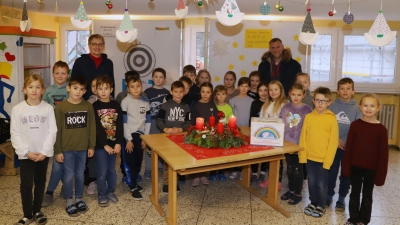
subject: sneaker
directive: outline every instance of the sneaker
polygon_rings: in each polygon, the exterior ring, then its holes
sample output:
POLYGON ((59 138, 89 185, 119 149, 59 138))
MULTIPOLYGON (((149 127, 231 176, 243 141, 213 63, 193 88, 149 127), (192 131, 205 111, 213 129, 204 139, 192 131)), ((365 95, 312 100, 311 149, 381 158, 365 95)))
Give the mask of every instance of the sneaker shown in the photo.
POLYGON ((286 193, 282 195, 280 199, 285 201, 290 199, 293 194, 292 192, 288 191, 286 193))
POLYGON ((310 203, 306 208, 305 206, 304 212, 305 214, 311 216, 314 212, 316 208, 316 206, 310 203))
POLYGON ((92 195, 93 195, 97 193, 97 183, 95 182, 91 182, 88 187, 87 192, 87 194, 92 195))
MULTIPOLYGON (((263 182, 259 183, 259 187, 264 188, 268 188, 269 183, 268 179, 263 182)), ((278 185, 278 190, 281 190, 282 188, 282 184, 280 181, 278 185)))
POLYGON ((209 179, 212 181, 217 181, 217 176, 215 175, 210 175, 209 179))
POLYGON ((139 173, 137 176, 137 183, 142 183, 143 181, 143 179, 141 175, 139 173))
POLYGON ((322 217, 325 212, 325 208, 324 208, 317 206, 314 211, 311 215, 312 216, 316 218, 318 218, 322 217))
POLYGON ((344 212, 345 210, 345 204, 339 201, 337 201, 336 204, 335 210, 339 212, 344 212))
POLYGON ((218 174, 218 177, 220 181, 225 181, 227 179, 224 173, 223 174, 222 172, 218 174))
POLYGON ((142 196, 138 188, 135 188, 131 190, 131 194, 134 200, 142 200, 143 197, 142 196))
POLYGON ((109 193, 108 196, 107 196, 110 201, 114 203, 117 203, 119 200, 115 194, 116 193, 109 193))
POLYGON ((139 191, 141 194, 143 192, 143 188, 139 185, 136 185, 136 187, 139 191))
POLYGON ((208 185, 209 183, 209 181, 207 177, 201 177, 200 179, 203 185, 208 185))
POLYGON ((53 203, 53 195, 47 194, 45 194, 43 198, 42 207, 47 207, 52 205, 53 203))
POLYGON ((300 201, 301 203, 302 198, 301 194, 300 196, 295 194, 292 194, 292 195, 289 200, 288 203, 290 205, 297 205, 300 201))
POLYGON ((265 174, 259 174, 257 181, 259 182, 263 182, 265 179, 265 174))
MULTIPOLYGON (((162 191, 164 194, 168 194, 168 185, 163 185, 162 191)), ((177 185, 177 189, 176 192, 179 193, 181 189, 180 189, 179 185, 177 185)))
POLYGON ((33 218, 29 219, 25 217, 23 218, 22 218, 16 223, 13 224, 16 225, 24 225, 31 224, 33 222, 33 218))
POLYGON ((236 171, 234 172, 232 172, 229 177, 229 179, 234 180, 236 180, 238 176, 238 172, 236 171))
POLYGON ((105 207, 109 206, 109 198, 108 200, 107 196, 101 196, 99 197, 98 198, 98 205, 101 207, 105 207))
POLYGON ((199 186, 200 182, 200 178, 194 178, 192 182, 192 186, 195 187, 199 186))
POLYGON ((257 175, 253 175, 255 174, 251 175, 250 179, 250 183, 254 183, 257 182, 257 175))
POLYGON ((147 170, 145 170, 144 173, 144 179, 147 180, 151 180, 151 171, 147 170))

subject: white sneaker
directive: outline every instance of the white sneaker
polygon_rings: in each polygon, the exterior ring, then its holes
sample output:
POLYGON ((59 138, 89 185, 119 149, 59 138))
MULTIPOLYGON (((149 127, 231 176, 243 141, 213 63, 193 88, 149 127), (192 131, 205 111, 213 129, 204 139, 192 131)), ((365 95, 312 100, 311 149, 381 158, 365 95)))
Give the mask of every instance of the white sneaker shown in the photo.
POLYGON ((92 195, 93 195, 97 193, 97 183, 95 182, 91 182, 88 187, 87 192, 87 194, 92 195))
POLYGON ((232 172, 229 177, 229 179, 233 180, 237 180, 236 179, 238 175, 238 172, 232 172))

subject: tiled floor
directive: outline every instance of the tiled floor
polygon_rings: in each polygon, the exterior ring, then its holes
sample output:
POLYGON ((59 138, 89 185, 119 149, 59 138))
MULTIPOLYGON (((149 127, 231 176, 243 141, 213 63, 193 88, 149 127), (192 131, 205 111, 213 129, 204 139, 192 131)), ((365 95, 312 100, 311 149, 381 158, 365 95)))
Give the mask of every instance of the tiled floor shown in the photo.
MULTIPOLYGON (((189 179, 185 185, 181 186, 182 190, 178 195, 178 224, 190 225, 195 224, 202 225, 219 224, 236 225, 247 224, 262 225, 293 224, 297 225, 344 224, 348 216, 348 209, 343 213, 335 212, 333 203, 322 218, 318 219, 304 215, 303 209, 309 202, 307 188, 303 193, 303 201, 295 206, 291 206, 284 202, 280 202, 281 206, 291 212, 291 218, 286 218, 263 202, 257 197, 252 195, 231 181, 218 182, 211 182, 209 186, 191 187, 189 179)), ((144 190, 143 194, 144 198, 141 202, 133 200, 127 187, 122 186, 120 174, 116 194, 120 200, 117 204, 112 204, 108 207, 102 208, 98 206, 96 196, 88 196, 84 197, 90 209, 87 213, 75 218, 70 217, 64 212, 65 201, 58 197, 60 189, 60 185, 55 193, 56 201, 51 207, 43 208, 43 212, 49 217, 49 225, 78 225, 87 224, 94 225, 109 224, 134 225, 139 224, 148 225, 165 224, 163 219, 152 206, 148 198, 151 191, 150 181, 145 180, 143 184, 144 190)), ((374 188, 374 199, 371 224, 378 225, 400 224, 400 151, 390 149, 389 169, 385 186, 374 188)), ((21 217, 22 212, 19 189, 19 176, 0 176, 0 224, 9 225, 14 223, 21 217)), ((160 202, 167 214, 167 195, 160 193, 160 202)), ((284 176, 284 187, 287 183, 286 176, 284 176)), ((265 190, 259 189, 260 193, 265 194, 265 190)), ((283 188, 279 196, 287 189, 283 188)), ((334 203, 336 202, 337 196, 335 196, 334 203)))

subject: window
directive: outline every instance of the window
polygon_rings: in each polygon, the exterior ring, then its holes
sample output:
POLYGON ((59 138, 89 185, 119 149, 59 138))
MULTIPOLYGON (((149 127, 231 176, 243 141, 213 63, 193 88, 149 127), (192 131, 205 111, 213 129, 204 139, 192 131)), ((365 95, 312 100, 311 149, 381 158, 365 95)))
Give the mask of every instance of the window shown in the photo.
POLYGON ((204 68, 205 53, 204 49, 205 37, 205 27, 203 26, 187 26, 185 29, 185 44, 184 61, 184 65, 189 65, 187 64, 196 65, 196 71, 198 71, 204 68))
POLYGON ((318 38, 314 45, 311 46, 311 61, 310 70, 309 74, 312 81, 320 81, 327 82, 330 80, 331 48, 332 39, 332 35, 327 34, 323 34, 318 36, 318 38))
POLYGON ((83 54, 89 53, 88 44, 88 39, 90 35, 90 30, 85 30, 79 29, 73 26, 61 26, 61 36, 60 40, 61 44, 61 60, 66 62, 69 66, 71 70, 76 59, 80 57, 83 54))

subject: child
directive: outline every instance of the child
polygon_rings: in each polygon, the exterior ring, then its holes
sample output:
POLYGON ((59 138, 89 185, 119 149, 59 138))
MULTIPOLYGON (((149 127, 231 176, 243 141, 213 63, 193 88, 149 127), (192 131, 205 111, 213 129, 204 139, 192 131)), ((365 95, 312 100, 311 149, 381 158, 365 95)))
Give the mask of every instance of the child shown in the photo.
POLYGON ((236 79, 236 74, 232 71, 228 71, 224 76, 224 85, 227 89, 227 97, 226 102, 228 103, 230 99, 238 95, 239 94, 239 90, 235 89, 236 79))
MULTIPOLYGON (((180 81, 183 83, 184 87, 184 95, 181 101, 186 104, 190 107, 192 106, 195 101, 189 93, 190 89, 190 86, 191 88, 193 84, 189 77, 180 77, 179 80, 180 81)), ((174 97, 170 94, 168 94, 165 98, 163 102, 165 102, 164 103, 173 98, 174 97)))
MULTIPOLYGON (((153 69, 152 78, 154 85, 153 87, 147 88, 144 92, 147 96, 150 102, 151 124, 150 134, 156 134, 161 132, 156 125, 156 119, 158 115, 161 106, 164 98, 169 94, 168 90, 164 88, 164 84, 166 79, 166 71, 162 68, 153 69)), ((150 157, 151 155, 149 150, 148 154, 145 154, 145 165, 144 178, 150 181, 151 177, 151 159, 150 157)), ((162 166, 161 162, 160 163, 162 166)))
MULTIPOLYGON (((233 110, 233 114, 236 116, 237 120, 237 126, 249 126, 250 116, 250 111, 251 105, 254 99, 253 99, 247 95, 247 94, 249 90, 249 82, 250 82, 249 78, 245 77, 241 77, 238 82, 239 94, 235 97, 229 100, 229 104, 230 104, 233 110)), ((240 168, 236 167, 229 177, 232 181, 238 178, 240 168)), ((241 173, 239 177, 241 180, 241 173)))
POLYGON ((93 79, 91 83, 91 90, 93 94, 91 95, 87 101, 92 104, 99 99, 98 96, 97 92, 97 88, 96 83, 97 85, 97 79, 100 77, 97 77, 93 78, 93 79))
MULTIPOLYGON (((181 102, 184 95, 184 87, 183 83, 179 81, 176 81, 172 83, 170 92, 173 98, 162 104, 157 118, 156 124, 159 130, 164 133, 171 134, 177 134, 186 131, 186 130, 190 124, 190 109, 188 105, 181 102)), ((168 194, 168 165, 164 161, 163 186, 162 190, 164 194, 168 194)), ((180 192, 180 187, 177 185, 177 192, 180 192)))
MULTIPOLYGON (((279 118, 280 112, 281 112, 281 108, 287 103, 287 101, 283 87, 279 80, 272 80, 268 85, 268 97, 262 107, 260 113, 260 117, 265 119, 274 118, 279 118)), ((283 164, 281 160, 280 162, 279 181, 279 187, 278 185, 279 191, 282 187, 282 183, 281 185, 283 169, 283 164)), ((267 188, 269 183, 268 179, 258 184, 262 188, 267 188)))
POLYGON ((137 175, 139 174, 143 158, 143 151, 146 147, 145 143, 140 138, 140 134, 149 134, 150 130, 151 122, 150 107, 149 100, 141 95, 142 89, 142 83, 139 77, 130 77, 127 81, 127 88, 129 95, 123 99, 121 105, 124 116, 124 136, 126 140, 126 152, 124 155, 124 159, 130 170, 131 181, 130 188, 131 194, 134 200, 142 200, 142 194, 143 188, 137 184, 137 175))
POLYGON ((260 82, 260 76, 258 72, 259 71, 253 71, 249 74, 250 84, 250 89, 247 94, 247 95, 255 100, 259 99, 258 93, 257 90, 258 85, 260 82))
MULTIPOLYGON (((53 69, 53 74, 54 84, 46 89, 42 100, 48 103, 54 107, 58 104, 68 98, 68 93, 66 89, 67 84, 67 80, 69 76, 69 68, 68 64, 62 61, 59 61, 54 64, 53 69)), ((58 184, 62 178, 63 174, 63 165, 57 162, 53 156, 52 169, 46 192, 43 199, 42 207, 47 207, 53 204, 53 194, 55 189, 57 188, 58 184)), ((63 191, 60 194, 61 197, 63 195, 63 191)), ((63 188, 60 189, 63 190, 63 188)))
MULTIPOLYGON (((200 117, 204 118, 204 123, 208 123, 209 117, 211 116, 215 116, 213 117, 218 118, 218 110, 212 99, 213 99, 212 94, 213 96, 213 87, 211 83, 206 82, 201 85, 200 90, 200 95, 201 97, 199 101, 195 102, 191 108, 191 124, 194 125, 196 124, 196 117, 200 117)), ((206 178, 204 173, 194 174, 195 177, 192 182, 192 186, 195 187, 199 185, 200 183, 200 179, 204 185, 208 185, 209 183, 208 179, 206 178)))
MULTIPOLYGON (((250 120, 251 120, 252 117, 260 117, 260 112, 263 104, 264 104, 268 97, 268 84, 266 81, 262 81, 258 84, 257 88, 257 92, 259 97, 259 99, 254 100, 251 105, 250 112, 250 120)), ((268 169, 268 162, 263 162, 265 163, 261 163, 261 166, 260 173, 257 178, 257 176, 259 164, 252 164, 251 166, 252 174, 250 178, 250 182, 252 183, 259 182, 263 182, 265 178, 265 174, 268 169)))
POLYGON ((380 108, 380 102, 377 94, 365 94, 361 99, 360 104, 360 108, 364 117, 353 122, 350 126, 347 142, 342 163, 342 176, 351 178, 351 191, 349 205, 349 209, 350 217, 346 224, 367 224, 370 222, 372 210, 373 192, 374 184, 377 186, 384 186, 388 168, 388 140, 387 129, 376 119, 376 115, 380 108), (360 194, 362 191, 362 200, 360 208, 360 194))
POLYGON ((196 83, 198 87, 200 87, 202 83, 206 82, 210 82, 211 84, 211 76, 208 70, 204 69, 201 69, 198 73, 198 74, 196 78, 196 83))
POLYGON ((305 208, 304 213, 315 217, 322 217, 325 211, 328 183, 328 176, 329 170, 333 162, 338 144, 338 126, 335 115, 328 108, 331 103, 331 93, 329 89, 324 87, 320 87, 314 90, 314 97, 313 101, 315 108, 311 113, 307 114, 303 123, 302 131, 300 137, 299 145, 305 149, 298 153, 300 163, 307 163, 306 166, 308 173, 308 182, 309 196, 311 203, 305 208))
POLYGON ((200 90, 199 86, 195 85, 196 79, 196 69, 194 66, 190 65, 186 65, 183 69, 183 73, 182 76, 190 78, 192 82, 192 86, 190 87, 189 94, 193 100, 194 99, 196 102, 200 97, 199 92, 200 94, 200 90))
POLYGON ((304 98, 303 102, 313 109, 314 109, 314 106, 312 100, 313 100, 313 96, 310 93, 309 86, 310 88, 310 77, 308 73, 298 73, 296 77, 296 83, 302 84, 306 92, 305 98, 304 98))
MULTIPOLYGON (((327 196, 326 205, 329 206, 332 202, 333 197, 335 193, 336 182, 339 170, 340 165, 343 157, 346 144, 347 137, 350 126, 352 122, 362 117, 361 111, 358 107, 356 102, 353 98, 354 93, 355 93, 353 80, 350 78, 343 78, 338 81, 337 87, 337 91, 338 97, 336 100, 329 108, 336 116, 339 128, 339 143, 333 163, 329 171, 328 176, 328 192, 327 196)), ((340 183, 339 188, 339 198, 336 204, 336 211, 341 211, 342 213, 345 209, 345 198, 349 191, 350 187, 350 179, 347 179, 342 176, 339 176, 340 183)))
POLYGON ((64 191, 64 197, 66 200, 66 211, 69 216, 74 217, 79 216, 79 212, 83 214, 88 211, 88 207, 82 198, 83 196, 84 176, 85 164, 87 157, 92 157, 94 154, 94 149, 96 142, 96 126, 94 116, 94 111, 92 105, 86 101, 81 100, 86 91, 86 83, 83 77, 77 76, 71 78, 67 87, 69 94, 69 98, 56 106, 55 115, 58 129, 56 141, 54 148, 57 162, 63 163, 64 175, 63 179, 64 191), (73 200, 73 181, 75 178, 75 204, 73 200))
MULTIPOLYGON (((282 118, 285 125, 284 132, 284 140, 297 144, 299 143, 300 135, 304 119, 306 115, 312 111, 310 107, 302 102, 304 98, 305 94, 305 90, 301 84, 295 83, 289 91, 289 95, 291 102, 283 106, 280 113, 280 118, 282 118)), ((293 154, 285 154, 286 164, 287 162, 287 168, 288 184, 289 190, 285 194, 281 196, 281 200, 289 200, 287 204, 294 205, 299 203, 302 199, 301 195, 303 184, 303 165, 299 163, 298 153, 293 154)))
POLYGON ((20 188, 22 204, 24 216, 15 224, 29 224, 34 221, 38 224, 46 224, 48 221, 47 217, 41 212, 42 202, 45 189, 46 175, 49 158, 53 156, 53 146, 56 138, 57 128, 55 120, 54 111, 53 107, 49 104, 41 100, 45 88, 43 78, 39 75, 30 75, 24 81, 23 90, 25 94, 25 100, 13 107, 11 115, 11 126, 10 130, 11 136, 11 142, 20 161, 20 188), (32 193, 33 183, 34 185, 34 197, 32 193))
MULTIPOLYGON (((227 89, 225 86, 221 85, 217 85, 214 90, 214 94, 217 110, 218 108, 218 121, 221 122, 225 124, 228 122, 228 118, 234 114, 230 105, 226 103, 227 93, 227 89)), ((219 180, 224 181, 226 180, 226 177, 222 169, 217 171, 210 171, 210 180, 215 181, 217 180, 217 172, 219 180)))
POLYGON ((108 206, 109 199, 114 203, 118 202, 118 199, 114 193, 115 192, 117 175, 116 176, 115 167, 116 155, 120 152, 122 143, 124 138, 123 133, 123 125, 122 110, 120 104, 114 100, 110 100, 110 96, 113 90, 113 81, 107 76, 105 75, 97 78, 96 91, 99 100, 93 103, 93 107, 95 112, 96 128, 96 155, 95 159, 98 165, 97 170, 98 205, 102 207, 108 206))

